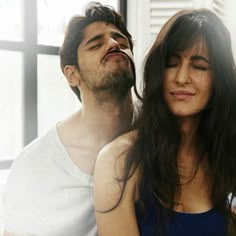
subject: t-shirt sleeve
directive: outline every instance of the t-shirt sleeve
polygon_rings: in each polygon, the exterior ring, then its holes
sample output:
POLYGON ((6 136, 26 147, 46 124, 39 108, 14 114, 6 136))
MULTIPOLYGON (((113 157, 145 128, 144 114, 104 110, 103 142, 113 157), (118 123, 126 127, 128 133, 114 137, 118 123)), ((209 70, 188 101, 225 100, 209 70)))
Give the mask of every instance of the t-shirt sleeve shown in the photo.
POLYGON ((27 164, 24 159, 15 160, 13 164, 6 184, 5 189, 3 200, 4 208, 4 229, 9 232, 21 235, 33 235, 32 231, 32 227, 35 226, 35 216, 33 210, 33 205, 34 199, 32 199, 30 194, 31 190, 30 182, 31 176, 30 169, 27 168, 27 164))

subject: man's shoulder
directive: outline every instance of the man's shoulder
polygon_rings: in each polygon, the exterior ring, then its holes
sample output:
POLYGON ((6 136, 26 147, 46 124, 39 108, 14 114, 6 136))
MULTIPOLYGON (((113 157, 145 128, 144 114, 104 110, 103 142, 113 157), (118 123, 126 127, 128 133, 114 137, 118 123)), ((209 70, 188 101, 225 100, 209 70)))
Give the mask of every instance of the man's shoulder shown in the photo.
POLYGON ((57 139, 55 132, 55 128, 51 128, 48 132, 41 136, 37 138, 29 144, 17 155, 15 160, 14 160, 10 170, 10 173, 8 179, 8 183, 14 181, 12 182, 17 181, 21 179, 34 178, 32 177, 36 175, 35 174, 33 170, 37 170, 40 166, 48 169, 50 166, 51 161, 50 161, 55 155, 57 156, 60 154, 57 151, 58 148, 56 143, 59 142, 52 139, 57 139))
POLYGON ((37 138, 30 143, 26 146, 23 149, 16 157, 15 163, 16 162, 26 161, 29 157, 30 159, 34 158, 34 159, 45 154, 50 152, 50 150, 54 148, 58 138, 56 132, 56 127, 53 127, 47 132, 43 135, 37 138))
POLYGON ((36 139, 24 148, 14 161, 11 167, 9 175, 7 181, 5 190, 5 194, 6 198, 8 198, 7 202, 15 201, 17 199, 27 199, 31 196, 36 196, 39 191, 45 188, 44 186, 48 186, 53 181, 49 182, 46 181, 48 176, 50 176, 58 165, 56 165, 54 160, 61 153, 56 151, 57 146, 52 143, 56 141, 51 140, 55 134, 52 134, 55 132, 55 128, 51 128, 47 133, 36 139), (51 147, 54 145, 56 147, 51 147))

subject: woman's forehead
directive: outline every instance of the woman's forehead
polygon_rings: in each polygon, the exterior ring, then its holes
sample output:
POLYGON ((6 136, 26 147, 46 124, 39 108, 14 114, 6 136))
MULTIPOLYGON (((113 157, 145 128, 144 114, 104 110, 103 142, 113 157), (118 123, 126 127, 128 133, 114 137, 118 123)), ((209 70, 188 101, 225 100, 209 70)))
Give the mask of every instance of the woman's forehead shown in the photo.
POLYGON ((173 45, 172 46, 170 42, 168 49, 169 53, 169 54, 176 53, 180 53, 180 52, 188 54, 190 53, 193 54, 205 56, 208 56, 208 48, 206 43, 204 39, 202 38, 200 38, 193 41, 186 41, 186 43, 181 42, 180 41, 178 45, 178 42, 173 43, 173 45))

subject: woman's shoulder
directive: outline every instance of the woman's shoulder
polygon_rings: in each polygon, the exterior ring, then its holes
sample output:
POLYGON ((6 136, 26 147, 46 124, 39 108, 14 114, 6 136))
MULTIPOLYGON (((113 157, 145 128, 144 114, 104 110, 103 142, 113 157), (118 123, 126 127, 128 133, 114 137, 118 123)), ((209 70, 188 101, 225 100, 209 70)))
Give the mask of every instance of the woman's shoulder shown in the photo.
POLYGON ((121 135, 115 139, 107 145, 107 148, 121 148, 121 149, 132 145, 136 138, 137 134, 137 130, 134 130, 130 131, 121 135))
POLYGON ((125 133, 115 139, 104 147, 103 147, 101 151, 99 152, 97 161, 104 161, 104 159, 109 158, 110 161, 115 160, 119 157, 122 159, 126 157, 135 140, 137 135, 137 131, 136 130, 132 130, 132 131, 125 133))
POLYGON ((138 227, 137 227, 134 204, 135 206, 136 182, 136 173, 126 176, 128 170, 125 169, 126 159, 134 141, 137 133, 133 131, 122 135, 114 140, 101 150, 97 159, 94 173, 93 190, 95 212, 99 235, 139 235, 138 227))
MULTIPOLYGON (((125 172, 125 167, 127 158, 130 148, 131 148, 136 136, 136 131, 132 131, 122 135, 114 140, 103 148, 100 152, 97 158, 95 166, 94 175, 94 193, 95 205, 97 209, 107 209, 111 208, 119 202, 119 198, 122 194, 122 186, 124 182, 119 180, 123 179, 125 172)), ((122 198, 122 202, 127 202, 134 198, 135 189, 136 183, 136 171, 131 177, 127 179, 124 195, 122 198)))

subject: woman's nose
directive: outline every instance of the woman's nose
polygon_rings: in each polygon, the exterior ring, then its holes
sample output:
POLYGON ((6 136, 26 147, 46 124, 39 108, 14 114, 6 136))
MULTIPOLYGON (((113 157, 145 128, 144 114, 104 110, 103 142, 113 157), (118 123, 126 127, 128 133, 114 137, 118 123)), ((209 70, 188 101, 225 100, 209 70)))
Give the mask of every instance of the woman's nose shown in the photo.
POLYGON ((189 69, 187 65, 180 65, 179 69, 178 70, 175 78, 175 82, 179 84, 187 84, 191 82, 190 70, 189 69))

